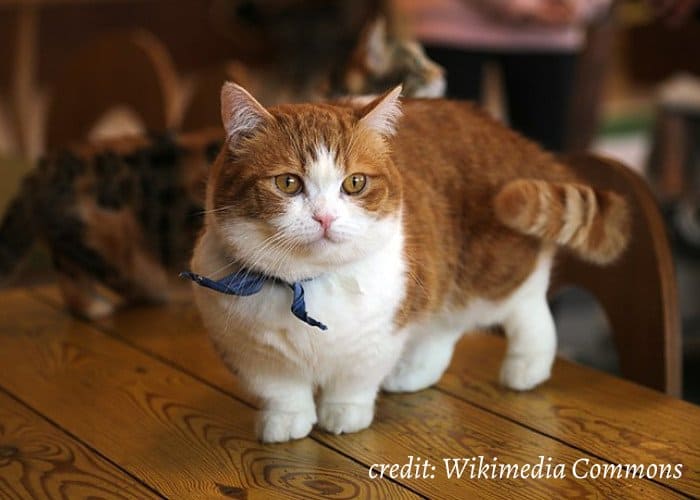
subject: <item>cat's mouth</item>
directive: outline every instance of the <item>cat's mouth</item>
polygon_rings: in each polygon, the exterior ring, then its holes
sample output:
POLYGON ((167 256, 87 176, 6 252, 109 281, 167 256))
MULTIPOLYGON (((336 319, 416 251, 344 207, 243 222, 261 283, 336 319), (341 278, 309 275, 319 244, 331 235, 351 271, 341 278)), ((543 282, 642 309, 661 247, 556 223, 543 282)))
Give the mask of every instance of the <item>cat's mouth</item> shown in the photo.
POLYGON ((342 233, 332 228, 322 229, 309 233, 306 237, 306 244, 310 247, 322 247, 335 245, 343 243, 346 239, 342 233))
POLYGON ((328 232, 321 232, 312 238, 310 242, 311 245, 320 245, 340 243, 342 241, 337 237, 338 236, 328 232))

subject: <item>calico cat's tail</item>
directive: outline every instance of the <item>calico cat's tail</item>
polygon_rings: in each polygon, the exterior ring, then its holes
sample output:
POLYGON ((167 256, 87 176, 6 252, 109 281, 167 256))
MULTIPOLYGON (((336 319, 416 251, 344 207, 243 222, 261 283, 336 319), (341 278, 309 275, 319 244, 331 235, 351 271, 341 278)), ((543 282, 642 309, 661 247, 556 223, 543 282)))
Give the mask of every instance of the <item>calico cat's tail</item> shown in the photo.
POLYGON ((28 184, 26 180, 18 194, 10 203, 0 223, 0 283, 6 282, 21 260, 31 247, 35 239, 34 225, 32 219, 32 198, 28 190, 28 184))
POLYGON ((522 179, 509 182, 498 192, 494 200, 494 207, 497 218, 505 225, 519 232, 567 247, 584 259, 599 264, 610 263, 620 256, 626 247, 630 234, 630 219, 628 205, 624 198, 612 192, 599 190, 583 184, 550 182, 540 180, 522 179))

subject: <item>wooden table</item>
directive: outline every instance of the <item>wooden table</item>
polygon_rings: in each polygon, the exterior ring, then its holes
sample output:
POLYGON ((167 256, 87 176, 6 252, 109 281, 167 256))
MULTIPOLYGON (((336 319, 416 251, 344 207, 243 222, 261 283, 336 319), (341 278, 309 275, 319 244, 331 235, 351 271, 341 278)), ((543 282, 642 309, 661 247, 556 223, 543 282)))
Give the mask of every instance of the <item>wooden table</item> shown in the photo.
POLYGON ((334 436, 315 430, 310 438, 279 445, 260 445, 253 435, 254 405, 209 346, 195 310, 189 303, 124 310, 111 319, 92 324, 71 318, 62 309, 54 288, 8 290, 0 294, 0 498, 52 497, 151 498, 260 498, 283 497, 328 498, 540 498, 544 497, 669 498, 700 496, 700 408, 564 360, 557 360, 552 379, 536 391, 521 394, 502 389, 496 381, 504 344, 499 337, 480 334, 464 338, 450 368, 437 387, 410 395, 382 395, 373 427, 358 434, 334 436), (579 475, 595 474, 616 464, 661 464, 682 464, 680 477, 647 479, 574 478, 574 463, 579 475), (479 479, 479 456, 487 464, 539 464, 563 464, 565 478, 497 478, 490 471, 479 479), (461 479, 447 477, 443 459, 476 457, 475 478, 467 466, 461 479), (384 464, 397 464, 396 472, 413 459, 412 477, 372 478, 384 464))

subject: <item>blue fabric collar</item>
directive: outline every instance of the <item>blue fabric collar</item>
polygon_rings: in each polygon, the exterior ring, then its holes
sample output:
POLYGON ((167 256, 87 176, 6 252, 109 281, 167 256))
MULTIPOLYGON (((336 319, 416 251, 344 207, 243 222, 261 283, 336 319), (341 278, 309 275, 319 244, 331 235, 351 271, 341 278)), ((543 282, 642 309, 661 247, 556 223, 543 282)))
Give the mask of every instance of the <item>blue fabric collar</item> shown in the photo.
POLYGON ((325 331, 327 326, 309 316, 306 310, 303 287, 300 281, 289 283, 278 278, 272 277, 246 269, 242 269, 219 280, 214 280, 188 271, 180 273, 180 277, 189 279, 199 285, 221 293, 239 296, 249 296, 260 292, 266 281, 285 284, 291 288, 293 292, 291 311, 301 321, 325 331))

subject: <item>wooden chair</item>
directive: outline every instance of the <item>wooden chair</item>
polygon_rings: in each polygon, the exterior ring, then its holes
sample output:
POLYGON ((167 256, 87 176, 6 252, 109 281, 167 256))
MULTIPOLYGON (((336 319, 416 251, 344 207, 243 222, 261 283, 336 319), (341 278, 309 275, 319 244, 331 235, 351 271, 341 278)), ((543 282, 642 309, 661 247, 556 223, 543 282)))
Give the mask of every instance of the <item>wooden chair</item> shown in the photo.
POLYGON ((194 89, 185 107, 179 129, 187 132, 213 126, 219 126, 221 121, 220 104, 220 93, 222 85, 227 81, 233 81, 251 89, 245 65, 234 61, 228 61, 199 72, 194 78, 194 89))
POLYGON ((549 293, 553 293, 565 286, 573 285, 587 290, 594 295, 607 315, 617 349, 622 375, 626 378, 677 397, 681 395, 682 375, 680 318, 673 261, 664 224, 655 199, 645 181, 630 169, 615 161, 584 154, 575 154, 562 159, 573 167, 581 179, 597 187, 615 191, 625 196, 631 208, 633 225, 630 245, 620 260, 608 267, 599 267, 585 263, 569 255, 563 255, 554 270, 549 293))
POLYGON ((178 80, 171 58, 166 48, 156 37, 144 31, 109 34, 102 37, 80 51, 73 57, 51 89, 53 98, 48 110, 46 137, 46 149, 51 150, 71 142, 83 140, 99 118, 114 106, 124 105, 137 112, 147 130, 161 131, 170 128, 175 124, 177 111, 176 97, 178 80))

